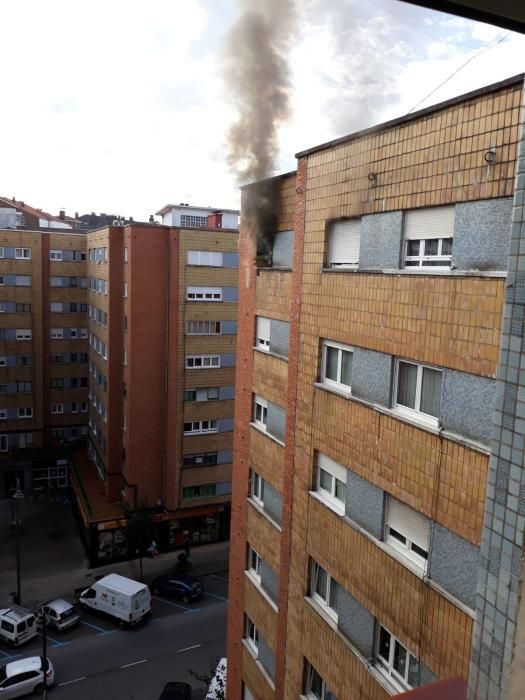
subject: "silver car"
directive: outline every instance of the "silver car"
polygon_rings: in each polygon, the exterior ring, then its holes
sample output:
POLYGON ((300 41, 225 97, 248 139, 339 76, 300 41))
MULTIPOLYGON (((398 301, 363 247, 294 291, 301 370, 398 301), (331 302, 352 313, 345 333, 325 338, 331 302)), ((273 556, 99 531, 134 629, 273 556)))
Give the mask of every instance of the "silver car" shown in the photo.
POLYGON ((46 683, 47 687, 51 687, 54 683, 55 678, 53 665, 50 660, 43 657, 36 656, 17 660, 0 667, 0 697, 4 700, 8 700, 34 693, 41 693, 44 688, 44 672, 46 676, 46 683))
POLYGON ((38 609, 38 623, 41 628, 42 624, 42 615, 46 614, 46 622, 47 626, 55 629, 60 632, 65 631, 76 625, 79 621, 80 617, 73 605, 64 599, 59 598, 41 603, 38 609))

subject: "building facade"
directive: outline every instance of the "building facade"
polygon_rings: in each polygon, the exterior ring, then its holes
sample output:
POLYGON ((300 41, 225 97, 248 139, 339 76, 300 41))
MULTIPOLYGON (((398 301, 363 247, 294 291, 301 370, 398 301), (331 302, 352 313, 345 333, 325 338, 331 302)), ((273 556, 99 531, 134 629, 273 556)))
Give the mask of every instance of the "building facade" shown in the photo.
POLYGON ((75 490, 94 556, 99 562, 124 555, 126 548, 122 504, 131 509, 145 504, 156 509, 157 531, 156 540, 161 550, 181 545, 189 532, 193 544, 227 538, 229 531, 238 281, 238 230, 217 227, 187 229, 145 224, 104 228, 87 234, 87 260, 89 337, 89 454, 98 478, 93 480, 94 468, 85 464, 75 490), (93 506, 102 482, 104 495, 99 515, 94 517, 93 506))
POLYGON ((23 490, 36 493, 52 488, 67 488, 69 481, 68 471, 62 448, 80 441, 87 434, 88 400, 87 368, 88 352, 86 265, 86 236, 65 232, 59 232, 4 229, 0 233, 0 499, 11 495, 18 479, 23 490))
MULTIPOLYGON (((363 698, 377 700, 442 679, 470 677, 472 700, 500 697, 495 689, 505 687, 512 652, 523 530, 518 505, 511 502, 523 469, 523 427, 517 418, 519 361, 508 375, 510 352, 522 339, 504 344, 504 300, 522 302, 513 265, 520 245, 511 241, 521 230, 523 200, 517 170, 522 121, 523 76, 517 77, 298 154, 297 172, 244 188, 240 243, 240 306, 237 366, 228 639, 228 695, 246 698, 363 698), (274 198, 271 215, 250 216, 262 188, 274 198), (508 463, 506 482, 494 471, 502 459, 508 463), (503 413, 512 415, 512 429, 506 425, 503 413), (515 387, 503 392, 504 379, 515 387)), ((508 333, 520 337, 519 308, 508 320, 508 333)))

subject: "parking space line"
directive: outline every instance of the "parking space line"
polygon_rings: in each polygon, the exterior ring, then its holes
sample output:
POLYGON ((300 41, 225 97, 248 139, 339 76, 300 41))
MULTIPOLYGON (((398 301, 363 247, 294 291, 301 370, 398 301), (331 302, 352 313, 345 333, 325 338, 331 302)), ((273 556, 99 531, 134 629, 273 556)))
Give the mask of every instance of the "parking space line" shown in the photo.
POLYGON ((198 648, 202 646, 202 644, 195 644, 197 645, 190 646, 176 651, 176 653, 180 653, 198 648))
POLYGON ((215 578, 220 580, 228 582, 229 580, 228 578, 224 577, 214 574, 210 574, 209 577, 215 578))
POLYGON ((123 669, 136 665, 142 664, 148 661, 145 659, 129 663, 121 666, 120 668, 123 669))
POLYGON ((204 595, 207 596, 218 599, 222 601, 226 601, 226 603, 228 599, 225 597, 215 594, 213 594, 208 592, 204 592, 204 595))
POLYGON ((21 656, 23 654, 15 654, 17 655, 9 654, 1 650, 0 649, 0 654, 2 654, 4 658, 11 659, 17 658, 21 656))
POLYGON ((188 612, 193 612, 195 609, 184 606, 162 598, 156 596, 152 596, 152 599, 156 600, 163 603, 182 609, 188 612))
MULTIPOLYGON (((70 641, 61 642, 52 638, 48 635, 46 633, 46 639, 53 643, 53 648, 55 648, 63 646, 70 644, 70 641)), ((42 633, 38 632, 37 634, 42 637, 44 637, 42 633)))
POLYGON ((86 679, 88 677, 83 676, 66 682, 62 682, 58 684, 59 687, 64 686, 78 682, 86 679))
POLYGON ((100 636, 105 635, 112 634, 116 632, 116 630, 106 630, 83 620, 80 620, 80 624, 82 624, 96 630, 100 636))

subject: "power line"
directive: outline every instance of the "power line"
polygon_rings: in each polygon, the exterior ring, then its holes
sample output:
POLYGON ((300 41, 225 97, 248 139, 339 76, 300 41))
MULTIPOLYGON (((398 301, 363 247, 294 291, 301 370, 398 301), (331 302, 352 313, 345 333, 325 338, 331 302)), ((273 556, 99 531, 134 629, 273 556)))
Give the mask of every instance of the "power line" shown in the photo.
POLYGON ((504 35, 496 38, 483 47, 475 54, 468 59, 450 75, 406 113, 409 114, 426 101, 430 97, 448 82, 467 65, 481 54, 486 51, 500 44, 510 36, 510 32, 508 32, 504 35))

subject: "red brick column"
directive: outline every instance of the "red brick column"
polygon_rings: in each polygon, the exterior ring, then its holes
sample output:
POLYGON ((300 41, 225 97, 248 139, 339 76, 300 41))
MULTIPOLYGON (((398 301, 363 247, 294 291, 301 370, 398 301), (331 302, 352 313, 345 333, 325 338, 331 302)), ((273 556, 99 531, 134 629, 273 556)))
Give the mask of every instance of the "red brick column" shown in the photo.
POLYGON ((228 660, 227 691, 229 698, 238 699, 242 698, 242 645, 244 617, 244 572, 246 560, 247 520, 247 503, 249 472, 250 427, 252 404, 252 386, 256 283, 254 261, 256 250, 255 238, 247 228, 246 223, 241 220, 239 244, 240 255, 239 272, 239 291, 236 358, 236 383, 232 481, 233 485, 231 508, 230 562, 227 655, 228 660))

